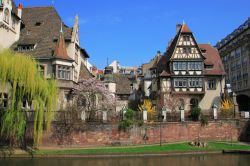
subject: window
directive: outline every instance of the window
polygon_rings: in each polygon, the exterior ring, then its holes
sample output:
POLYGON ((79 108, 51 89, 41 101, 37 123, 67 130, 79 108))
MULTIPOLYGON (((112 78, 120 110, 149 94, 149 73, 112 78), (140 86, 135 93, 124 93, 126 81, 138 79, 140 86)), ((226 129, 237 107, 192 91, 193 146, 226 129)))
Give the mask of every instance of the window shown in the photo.
POLYGON ((4 108, 6 108, 8 105, 8 94, 7 93, 3 93, 3 95, 1 92, 0 97, 0 106, 4 108))
POLYGON ((58 69, 57 76, 59 79, 63 79, 70 80, 70 67, 66 66, 58 66, 58 69))
POLYGON ((186 41, 190 41, 190 37, 188 35, 184 35, 186 36, 183 36, 183 40, 186 41))
POLYGON ((18 47, 18 51, 30 51, 34 50, 35 46, 36 45, 31 44, 29 45, 19 45, 18 47))
POLYGON ((203 84, 203 79, 201 78, 189 78, 188 81, 188 85, 190 88, 194 88, 197 87, 201 88, 203 84))
POLYGON ((45 66, 44 65, 40 65, 39 68, 40 75, 43 77, 45 77, 45 66))
POLYGON ((187 87, 187 79, 180 78, 176 78, 175 80, 174 78, 174 86, 177 87, 187 87))
POLYGON ((0 6, 2 6, 2 0, 0 0, 0 6))
POLYGON ((9 23, 9 17, 10 19, 9 10, 7 9, 5 9, 4 14, 4 20, 8 25, 9 23))
POLYGON ((183 53, 188 54, 192 53, 191 52, 191 48, 183 48, 183 53))
POLYGON ((211 79, 209 80, 208 81, 208 89, 211 90, 215 90, 216 88, 216 79, 211 79))

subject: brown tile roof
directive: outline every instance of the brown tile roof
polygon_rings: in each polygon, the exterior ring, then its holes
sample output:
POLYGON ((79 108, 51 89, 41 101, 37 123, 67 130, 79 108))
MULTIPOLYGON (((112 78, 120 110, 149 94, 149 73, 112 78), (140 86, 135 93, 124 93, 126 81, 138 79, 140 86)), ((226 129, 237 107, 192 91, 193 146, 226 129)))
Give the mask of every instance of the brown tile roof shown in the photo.
MULTIPOLYGON (((37 58, 52 58, 55 50, 56 42, 59 38, 59 34, 61 27, 61 23, 62 21, 60 17, 54 7, 32 7, 28 8, 23 8, 22 15, 22 19, 25 25, 25 27, 21 29, 20 39, 11 47, 15 49, 20 45, 31 44, 36 44, 36 48, 34 50, 28 51, 25 52, 37 58)), ((70 28, 65 25, 63 25, 64 38, 67 41, 71 40, 72 32, 72 28, 70 28)))
POLYGON ((183 25, 182 23, 181 32, 182 33, 193 33, 191 31, 185 23, 183 25))
POLYGON ((54 53, 54 57, 58 59, 69 60, 73 61, 73 59, 69 57, 66 49, 64 37, 62 30, 60 33, 59 40, 57 42, 54 53))
POLYGON ((79 81, 87 79, 93 78, 93 76, 89 71, 85 65, 81 62, 81 64, 79 76, 79 81))
POLYGON ((217 49, 213 47, 209 44, 199 44, 199 47, 202 49, 206 50, 205 54, 204 55, 206 59, 205 58, 205 62, 204 60, 205 65, 213 65, 213 68, 211 69, 205 69, 204 72, 205 75, 224 75, 226 74, 224 69, 223 64, 218 51, 217 49))

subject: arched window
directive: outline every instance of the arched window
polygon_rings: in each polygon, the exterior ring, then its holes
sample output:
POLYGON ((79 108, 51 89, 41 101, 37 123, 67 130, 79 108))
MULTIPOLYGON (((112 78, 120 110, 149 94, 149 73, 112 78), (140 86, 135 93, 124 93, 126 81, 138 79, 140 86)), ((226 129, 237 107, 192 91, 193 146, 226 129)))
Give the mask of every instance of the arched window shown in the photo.
POLYGON ((7 9, 5 9, 4 14, 4 20, 8 25, 9 23, 9 17, 10 19, 9 10, 7 9))

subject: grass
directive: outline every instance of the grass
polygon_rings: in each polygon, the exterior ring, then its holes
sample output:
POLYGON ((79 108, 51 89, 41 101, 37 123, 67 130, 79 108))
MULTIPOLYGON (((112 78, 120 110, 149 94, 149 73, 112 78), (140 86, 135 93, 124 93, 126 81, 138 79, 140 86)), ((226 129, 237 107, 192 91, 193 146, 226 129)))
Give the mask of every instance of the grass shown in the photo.
POLYGON ((231 144, 227 142, 210 142, 208 143, 208 147, 204 148, 195 147, 191 146, 186 142, 185 143, 181 143, 165 144, 161 146, 157 145, 146 146, 126 147, 105 147, 101 148, 81 149, 71 149, 51 150, 39 150, 35 152, 35 154, 42 155, 76 155, 97 154, 126 154, 147 153, 154 153, 173 152, 184 152, 205 151, 212 151, 233 150, 250 150, 250 146, 248 145, 244 145, 239 143, 235 143, 231 144))

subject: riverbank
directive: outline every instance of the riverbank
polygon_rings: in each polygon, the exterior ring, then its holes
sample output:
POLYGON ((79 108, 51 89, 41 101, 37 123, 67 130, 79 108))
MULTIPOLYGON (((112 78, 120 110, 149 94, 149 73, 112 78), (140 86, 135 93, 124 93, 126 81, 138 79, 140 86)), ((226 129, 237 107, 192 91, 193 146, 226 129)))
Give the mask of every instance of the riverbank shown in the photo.
POLYGON ((200 147, 192 146, 187 142, 178 143, 164 144, 162 146, 158 145, 133 146, 117 147, 109 147, 77 148, 48 148, 44 147, 39 150, 30 149, 27 151, 16 149, 12 150, 6 149, 1 149, 0 156, 3 157, 108 157, 112 156, 116 157, 125 156, 157 156, 168 155, 191 154, 199 154, 216 153, 220 153, 228 151, 243 151, 250 152, 250 145, 237 142, 236 143, 224 142, 208 142, 208 147, 200 147))

